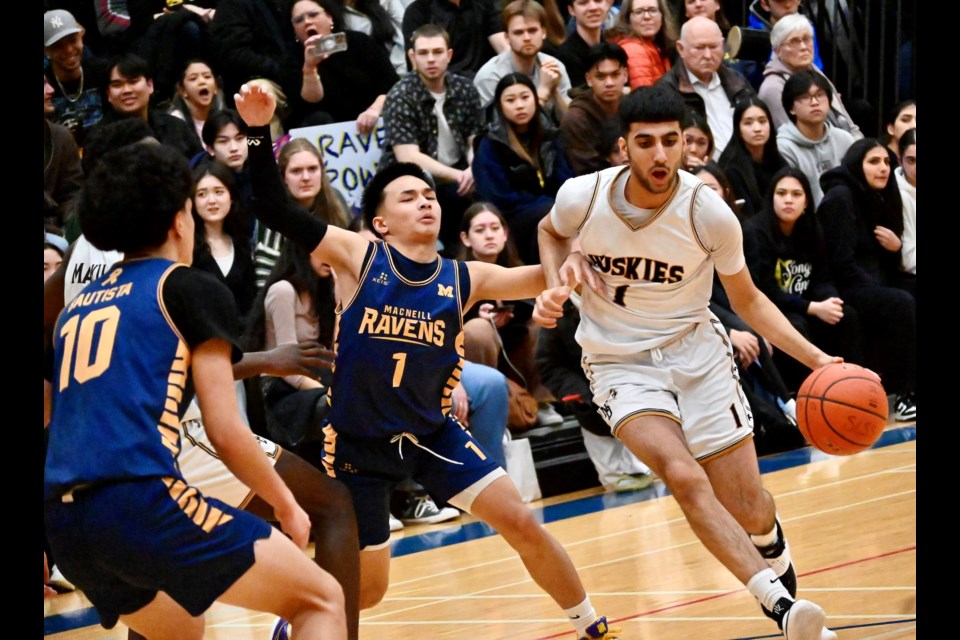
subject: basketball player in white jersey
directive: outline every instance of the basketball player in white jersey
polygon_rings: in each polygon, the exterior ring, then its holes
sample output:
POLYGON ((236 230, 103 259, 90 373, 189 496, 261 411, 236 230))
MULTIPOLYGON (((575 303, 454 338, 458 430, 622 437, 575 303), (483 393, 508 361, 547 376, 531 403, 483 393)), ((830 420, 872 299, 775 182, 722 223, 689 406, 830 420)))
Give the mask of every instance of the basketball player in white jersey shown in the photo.
POLYGON ((554 326, 572 286, 585 281, 577 340, 584 349, 583 365, 598 407, 614 433, 663 480, 680 505, 691 527, 706 547, 759 600, 765 613, 777 622, 787 640, 829 640, 837 635, 824 626, 825 614, 817 604, 796 598, 796 576, 773 498, 762 486, 752 435, 752 414, 741 390, 731 341, 708 307, 715 268, 737 314, 779 348, 813 369, 842 359, 829 356, 804 339, 752 282, 743 257, 741 228, 737 218, 719 196, 692 175, 680 169, 684 148, 680 124, 685 106, 680 95, 667 87, 642 87, 625 98, 620 105, 621 149, 629 164, 570 179, 558 192, 554 209, 539 225, 540 256, 548 287, 537 299, 535 317, 544 326, 554 326), (572 253, 574 237, 579 239, 579 250, 572 253))

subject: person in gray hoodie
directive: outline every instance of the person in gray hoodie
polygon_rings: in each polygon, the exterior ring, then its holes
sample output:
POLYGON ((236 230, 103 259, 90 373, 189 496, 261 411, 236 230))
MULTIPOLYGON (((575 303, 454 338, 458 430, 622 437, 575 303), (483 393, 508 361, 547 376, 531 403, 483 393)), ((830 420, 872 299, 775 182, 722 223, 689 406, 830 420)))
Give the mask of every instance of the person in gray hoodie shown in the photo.
POLYGON ((781 103, 790 120, 777 130, 777 145, 780 153, 789 165, 802 171, 810 182, 813 193, 814 203, 818 205, 823 196, 819 180, 821 174, 839 165, 845 153, 854 142, 852 135, 844 130, 833 126, 826 120, 833 98, 833 90, 828 80, 820 74, 810 69, 793 74, 786 82, 781 97, 781 103))
POLYGON ((774 24, 770 32, 771 45, 774 54, 766 65, 763 74, 763 79, 757 94, 769 106, 774 123, 778 128, 789 122, 787 111, 781 104, 781 94, 788 78, 799 71, 809 70, 823 77, 830 86, 832 93, 830 108, 827 115, 827 121, 833 126, 847 131, 856 140, 864 137, 860 129, 848 112, 833 84, 815 64, 815 39, 813 27, 808 18, 800 14, 794 14, 783 17, 774 24))

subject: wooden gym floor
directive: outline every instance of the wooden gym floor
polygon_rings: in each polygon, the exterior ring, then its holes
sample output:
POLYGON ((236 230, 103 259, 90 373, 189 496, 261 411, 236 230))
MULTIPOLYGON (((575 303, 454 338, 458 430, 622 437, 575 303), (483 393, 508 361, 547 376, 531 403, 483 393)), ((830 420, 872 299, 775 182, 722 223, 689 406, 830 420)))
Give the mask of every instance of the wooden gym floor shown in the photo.
MULTIPOLYGON (((799 595, 823 605, 840 640, 904 639, 917 637, 916 571, 917 527, 916 424, 892 423, 873 449, 851 457, 831 457, 808 448, 760 459, 765 486, 774 494, 799 576, 799 595)), ((644 491, 625 494, 602 494, 599 489, 570 494, 530 505, 571 556, 598 611, 622 629, 622 639, 690 640, 780 638, 775 625, 763 616, 751 595, 699 544, 672 497, 658 481, 644 491)), ((382 604, 361 614, 361 640, 404 640, 418 638, 466 638, 484 640, 574 638, 562 612, 532 581, 511 549, 487 527, 465 515, 461 520, 440 525, 409 527, 394 535, 391 586, 382 604)), ((62 640, 126 639, 123 624, 110 631, 100 628, 95 612, 79 592, 44 600, 44 638, 62 640)), ((268 615, 216 604, 206 615, 208 640, 258 640, 267 638, 274 618, 268 615)))

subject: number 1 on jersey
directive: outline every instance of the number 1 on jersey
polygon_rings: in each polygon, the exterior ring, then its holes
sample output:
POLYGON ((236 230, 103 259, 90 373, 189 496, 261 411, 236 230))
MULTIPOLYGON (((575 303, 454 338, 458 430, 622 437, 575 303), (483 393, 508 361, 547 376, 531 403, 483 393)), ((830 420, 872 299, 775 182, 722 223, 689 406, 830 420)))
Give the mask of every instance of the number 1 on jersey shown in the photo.
POLYGON ((397 360, 392 383, 394 388, 399 387, 404 372, 407 353, 399 352, 394 354, 392 359, 397 360))

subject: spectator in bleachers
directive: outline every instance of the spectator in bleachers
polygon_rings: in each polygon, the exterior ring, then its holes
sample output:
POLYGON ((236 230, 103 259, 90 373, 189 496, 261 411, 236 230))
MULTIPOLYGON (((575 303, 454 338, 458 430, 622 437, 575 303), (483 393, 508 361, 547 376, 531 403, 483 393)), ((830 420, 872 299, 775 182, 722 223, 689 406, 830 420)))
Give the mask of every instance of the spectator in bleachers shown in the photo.
POLYGON ((279 85, 287 96, 299 95, 301 82, 301 69, 295 60, 295 52, 292 47, 295 39, 289 13, 289 3, 279 0, 218 0, 216 13, 210 25, 210 32, 218 70, 223 76, 225 94, 231 99, 243 83, 256 78, 268 79, 279 85))
POLYGON ((744 200, 739 212, 743 218, 751 218, 763 205, 763 199, 770 186, 772 175, 787 165, 777 147, 776 130, 768 107, 758 96, 753 96, 736 103, 733 118, 734 127, 732 137, 718 162, 731 184, 735 198, 744 200))
POLYGON ((587 64, 587 58, 591 46, 598 44, 601 40, 603 27, 610 7, 606 0, 572 0, 568 6, 568 11, 574 22, 574 28, 558 49, 557 56, 564 65, 573 87, 578 87, 585 83, 585 76, 589 68, 587 64))
POLYGON ((344 20, 344 28, 363 33, 384 47, 388 53, 390 61, 398 75, 407 73, 406 49, 401 28, 405 6, 402 0, 341 0, 344 20))
POLYGON ((111 108, 104 114, 104 122, 110 122, 125 118, 138 118, 147 122, 157 140, 177 149, 189 160, 202 150, 201 142, 192 129, 182 120, 150 107, 150 101, 154 91, 150 70, 146 62, 138 56, 131 54, 124 54, 115 59, 109 70, 109 82, 107 90, 107 99, 111 108))
POLYGON ((497 84, 493 102, 488 108, 488 130, 478 144, 473 164, 478 196, 496 205, 509 223, 521 260, 528 264, 538 264, 539 256, 537 225, 552 207, 558 189, 572 174, 559 139, 559 131, 544 113, 536 97, 536 87, 528 76, 521 73, 511 73, 503 77, 497 84))
POLYGON ((683 168, 690 171, 709 162, 714 154, 715 147, 713 133, 705 118, 699 111, 687 110, 684 121, 681 123, 684 142, 683 168))
POLYGON ((44 12, 44 52, 49 64, 45 69, 45 76, 54 89, 52 100, 53 111, 50 115, 50 121, 67 127, 74 136, 78 145, 82 147, 85 133, 102 119, 104 110, 100 91, 104 87, 105 66, 104 61, 85 55, 84 40, 85 30, 68 11, 61 9, 44 12))
MULTIPOLYGON (((342 195, 331 184, 325 171, 321 152, 306 138, 297 138, 287 142, 281 149, 277 160, 279 168, 290 197, 315 215, 329 224, 345 228, 349 222, 348 208, 342 195)), ((275 230, 261 226, 254 256, 258 289, 263 286, 275 265, 282 249, 286 242, 284 237, 275 230)))
POLYGON ((297 58, 302 68, 302 82, 296 95, 303 101, 293 100, 292 114, 288 118, 291 127, 326 122, 356 121, 358 131, 363 134, 369 133, 380 116, 387 93, 399 78, 390 61, 388 52, 369 36, 357 31, 343 31, 344 22, 341 7, 335 0, 298 0, 291 7, 291 18, 297 40, 303 45, 297 58), (323 54, 314 46, 323 38, 335 32, 345 32, 347 50, 330 54, 323 54), (316 111, 321 111, 329 117, 316 119, 316 111))
MULTIPOLYGON (((787 16, 799 14, 802 0, 752 0, 749 7, 748 27, 752 29, 770 31, 779 20, 787 16)), ((818 69, 823 70, 823 64, 819 54, 819 49, 815 31, 813 35, 813 63, 818 69)))
MULTIPOLYGON (((841 356, 848 362, 862 363, 859 313, 841 298, 831 274, 822 230, 816 216, 809 184, 804 174, 795 168, 785 167, 774 175, 770 186, 756 216, 744 222, 744 251, 751 274, 759 289, 774 303, 801 334, 820 348, 841 356)), ((778 351, 775 360, 791 388, 796 391, 810 372, 790 357, 778 351)))
POLYGON ((177 84, 177 94, 171 101, 169 113, 183 120, 195 130, 198 139, 202 142, 202 133, 204 125, 210 114, 223 108, 223 98, 218 81, 211 67, 205 60, 190 60, 182 71, 177 84))
MULTIPOLYGON (((551 394, 542 386, 534 355, 539 327, 532 320, 533 303, 529 300, 521 300, 506 304, 499 300, 485 300, 477 303, 464 314, 464 356, 466 360, 499 370, 530 393, 538 402, 537 425, 553 427, 564 420, 547 400, 551 394)), ((460 233, 460 245, 456 259, 463 261, 475 260, 509 268, 522 265, 507 222, 496 206, 488 202, 478 202, 471 206, 464 215, 460 233)))
POLYGON ((862 320, 865 364, 880 374, 888 392, 897 394, 896 419, 916 419, 916 317, 915 276, 911 283, 900 270, 903 223, 902 200, 891 170, 892 153, 876 139, 866 138, 852 144, 843 157, 841 165, 825 173, 821 179, 824 196, 817 209, 817 215, 823 227, 831 271, 842 299, 859 311, 862 320))
POLYGON ((81 191, 83 175, 78 147, 70 131, 65 127, 49 121, 54 109, 52 102, 53 89, 45 75, 44 80, 44 128, 43 132, 44 176, 44 227, 61 233, 65 221, 73 216, 81 191))
POLYGON ((901 249, 901 267, 904 272, 916 275, 916 166, 917 162, 916 151, 916 127, 906 131, 900 138, 899 144, 900 154, 900 167, 896 168, 894 172, 903 203, 904 221, 904 231, 902 237, 903 245, 901 249))
POLYGON ((915 100, 907 100, 897 104, 890 110, 885 123, 886 143, 888 148, 899 158, 899 141, 904 132, 912 128, 916 128, 916 119, 917 117, 915 100))
POLYGON ((851 134, 830 124, 827 120, 834 91, 825 76, 811 70, 796 72, 785 83, 781 98, 782 107, 788 114, 790 121, 777 129, 777 147, 787 164, 801 170, 809 181, 815 205, 819 205, 823 195, 820 179, 821 174, 839 165, 843 157, 854 141, 851 134))
POLYGON ((561 121, 570 103, 569 93, 571 82, 563 65, 558 59, 542 52, 546 31, 546 10, 535 0, 514 0, 504 7, 501 19, 510 49, 493 57, 480 68, 474 80, 482 105, 487 106, 492 101, 497 84, 502 77, 509 73, 522 73, 530 77, 537 88, 537 97, 545 112, 556 124, 561 121))
POLYGON ((827 120, 833 127, 845 130, 855 139, 863 138, 863 134, 848 112, 832 82, 813 64, 814 42, 813 26, 807 18, 799 13, 784 17, 775 24, 770 34, 773 55, 763 71, 764 78, 758 93, 770 109, 774 123, 778 128, 789 121, 788 114, 781 100, 784 84, 791 75, 801 71, 809 71, 821 76, 830 87, 831 93, 830 109, 827 114, 827 120))
POLYGON ((601 42, 591 47, 587 60, 589 67, 586 76, 587 86, 573 90, 573 99, 560 127, 561 140, 569 164, 574 175, 581 175, 624 163, 619 148, 620 127, 617 114, 627 80, 627 54, 619 45, 609 42, 601 42))
POLYGON ((247 138, 247 126, 237 112, 231 109, 222 109, 211 114, 204 124, 202 135, 205 152, 194 158, 190 165, 195 166, 216 160, 226 166, 233 172, 236 189, 236 197, 240 205, 235 213, 237 217, 237 225, 242 231, 247 240, 249 251, 253 251, 256 235, 256 220, 252 212, 252 188, 249 172, 246 163, 248 155, 247 138))
POLYGON ((65 239, 49 232, 45 232, 43 260, 44 266, 44 282, 57 270, 62 263, 67 244, 65 239))
POLYGON ((732 26, 729 20, 723 11, 720 0, 681 0, 684 5, 683 15, 679 21, 680 30, 691 19, 697 17, 704 17, 716 23, 720 29, 724 39, 732 26))
POLYGON ((675 21, 667 0, 623 0, 619 14, 613 27, 605 32, 605 38, 621 46, 627 54, 628 61, 627 65, 630 89, 652 85, 671 68, 671 59, 675 52, 675 43, 677 38, 675 21))
POLYGON ((405 10, 402 26, 404 40, 412 46, 415 32, 426 25, 432 24, 440 27, 448 34, 447 41, 452 54, 449 64, 449 71, 463 77, 472 79, 478 70, 493 56, 509 49, 501 22, 499 4, 493 0, 414 0, 405 10))
POLYGON ((724 38, 717 23, 703 16, 697 16, 688 20, 681 29, 681 36, 676 48, 681 59, 657 82, 680 92, 689 110, 699 112, 706 120, 713 132, 715 148, 711 157, 716 161, 732 135, 732 120, 733 106, 737 101, 756 94, 754 90, 745 77, 737 71, 722 64, 724 52, 724 38))
POLYGON ((239 326, 244 327, 246 318, 250 311, 257 292, 253 262, 249 239, 240 225, 243 219, 233 171, 216 160, 193 170, 194 183, 192 197, 195 228, 195 240, 192 266, 210 273, 229 288, 233 295, 240 320, 239 326))
POLYGON ((470 79, 448 71, 451 55, 449 34, 438 25, 427 25, 415 31, 408 54, 415 71, 406 75, 389 91, 384 108, 385 141, 380 166, 385 167, 397 161, 415 163, 431 175, 436 183, 436 192, 442 213, 441 228, 439 238, 447 255, 455 253, 462 214, 471 203, 475 185, 472 170, 474 137, 482 131, 483 123, 479 94, 470 79))

